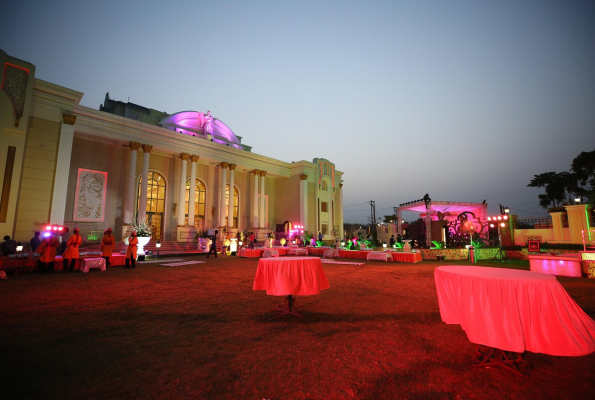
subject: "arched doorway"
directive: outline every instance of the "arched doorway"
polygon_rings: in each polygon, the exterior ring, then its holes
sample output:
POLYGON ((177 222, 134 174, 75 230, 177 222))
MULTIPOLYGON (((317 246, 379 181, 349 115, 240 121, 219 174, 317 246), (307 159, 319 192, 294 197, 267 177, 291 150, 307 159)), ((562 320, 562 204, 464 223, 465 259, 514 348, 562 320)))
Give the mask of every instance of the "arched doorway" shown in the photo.
POLYGON ((194 216, 194 223, 188 223, 189 205, 190 183, 190 179, 188 179, 186 183, 185 200, 186 198, 185 207, 185 220, 187 225, 191 225, 195 226, 198 230, 204 230, 205 213, 206 195, 206 188, 205 183, 198 179, 195 182, 195 193, 194 216))
MULTIPOLYGON (((165 204, 166 183, 164 177, 157 172, 149 171, 148 176, 147 199, 146 209, 147 219, 150 220, 153 227, 152 239, 163 239, 163 223, 165 204)), ((142 181, 142 177, 140 178, 138 188, 138 194, 137 211, 139 206, 142 181)))
MULTIPOLYGON (((238 189, 234 184, 233 207, 233 221, 232 228, 238 228, 239 214, 239 193, 238 189)), ((226 186, 226 227, 227 225, 227 221, 229 217, 229 183, 226 186)))

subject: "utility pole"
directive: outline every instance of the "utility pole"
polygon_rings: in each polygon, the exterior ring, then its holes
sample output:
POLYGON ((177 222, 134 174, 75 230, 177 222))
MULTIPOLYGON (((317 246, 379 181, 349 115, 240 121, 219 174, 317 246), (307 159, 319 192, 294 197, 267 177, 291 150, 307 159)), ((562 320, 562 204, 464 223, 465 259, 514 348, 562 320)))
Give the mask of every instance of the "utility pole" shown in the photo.
POLYGON ((375 201, 370 201, 371 211, 371 223, 373 227, 374 231, 374 232, 373 236, 375 240, 377 237, 376 221, 375 210, 375 201))

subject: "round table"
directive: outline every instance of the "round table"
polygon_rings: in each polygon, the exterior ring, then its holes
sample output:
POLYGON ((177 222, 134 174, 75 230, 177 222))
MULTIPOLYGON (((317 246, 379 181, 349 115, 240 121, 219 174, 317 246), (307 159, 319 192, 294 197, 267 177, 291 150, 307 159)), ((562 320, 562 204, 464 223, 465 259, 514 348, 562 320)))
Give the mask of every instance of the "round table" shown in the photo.
POLYGON ((471 342, 504 350, 520 353, 528 351, 559 356, 577 356, 589 354, 595 351, 595 322, 576 303, 567 293, 554 276, 522 270, 468 266, 440 266, 434 271, 441 317, 446 324, 460 324, 471 342))
POLYGON ((286 296, 287 304, 287 308, 280 308, 281 315, 288 314, 292 314, 300 316, 293 308, 294 301, 296 296, 312 295, 319 294, 321 290, 327 289, 330 287, 322 266, 321 259, 317 257, 284 257, 282 258, 261 258, 259 261, 253 284, 253 290, 266 290, 267 295, 282 296, 286 296))

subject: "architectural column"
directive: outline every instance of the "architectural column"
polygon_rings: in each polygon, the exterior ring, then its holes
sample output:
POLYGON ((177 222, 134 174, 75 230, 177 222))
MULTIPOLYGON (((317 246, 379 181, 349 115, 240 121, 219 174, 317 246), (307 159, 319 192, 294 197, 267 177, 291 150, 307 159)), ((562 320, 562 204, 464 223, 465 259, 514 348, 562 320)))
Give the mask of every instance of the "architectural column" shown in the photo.
POLYGON ((220 162, 221 172, 221 181, 220 192, 219 207, 218 211, 219 215, 219 222, 218 227, 226 227, 225 220, 225 212, 226 204, 225 205, 226 198, 226 190, 227 178, 226 176, 229 165, 227 162, 220 162))
POLYGON ((141 146, 141 143, 130 141, 129 144, 130 151, 129 166, 129 170, 126 191, 125 203, 124 212, 124 220, 126 224, 134 220, 134 201, 136 197, 136 193, 135 189, 137 189, 135 182, 136 180, 136 171, 137 153, 141 146))
POLYGON ((552 218, 553 229, 554 241, 564 241, 563 220, 564 212, 551 212, 550 214, 552 218))
POLYGON ((429 249, 431 247, 432 229, 431 208, 431 204, 429 201, 426 206, 426 218, 425 222, 426 228, 426 244, 429 249))
POLYGON ((258 184, 260 171, 256 169, 252 171, 254 177, 254 181, 253 200, 252 223, 254 228, 259 227, 259 205, 258 198, 259 200, 258 193, 258 184))
POLYGON ((141 191, 139 200, 138 215, 138 221, 146 221, 146 210, 147 200, 148 180, 149 156, 153 146, 144 144, 142 147, 144 153, 143 160, 143 166, 141 186, 141 191))
MULTIPOLYGON (((229 194, 228 211, 228 215, 227 228, 233 228, 233 215, 234 205, 233 201, 234 189, 234 172, 236 168, 237 164, 229 164, 230 173, 229 180, 229 194)), ((239 215, 238 218, 239 220, 239 215)))
POLYGON ((403 236, 402 217, 402 212, 399 207, 398 209, 397 207, 397 233, 402 236, 403 236))
POLYGON ((343 193, 342 186, 343 188, 343 183, 339 183, 340 197, 340 224, 339 228, 340 234, 341 239, 344 239, 345 235, 344 234, 344 226, 343 201, 343 193))
POLYGON ((264 171, 260 171, 259 176, 260 174, 260 184, 261 188, 260 189, 261 193, 260 202, 259 223, 259 227, 262 228, 266 227, 265 208, 265 180, 266 172, 264 171))
POLYGON ((187 153, 181 153, 180 155, 181 163, 180 178, 179 197, 177 225, 180 227, 185 226, 185 192, 186 188, 187 166, 187 162, 191 156, 187 153))
POLYGON ((577 205, 573 205, 565 206, 567 213, 569 225, 570 240, 571 244, 583 244, 583 231, 585 231, 585 240, 588 241, 592 238, 593 234, 588 232, 591 228, 589 222, 591 207, 589 204, 581 204, 577 205))
POLYGON ((191 176, 190 181, 189 200, 188 223, 188 225, 194 227, 195 225, 194 221, 195 219, 195 206, 196 200, 195 198, 196 192, 195 188, 196 184, 196 164, 200 156, 194 155, 190 155, 191 165, 191 176))
POLYGON ((300 223, 304 228, 305 231, 307 231, 308 209, 307 181, 308 175, 304 174, 300 174, 300 223))
POLYGON ((64 121, 61 125, 61 129, 59 142, 52 197, 52 204, 50 218, 50 224, 54 224, 63 225, 64 219, 70 164, 74 131, 74 124, 77 116, 64 113, 63 115, 64 121))

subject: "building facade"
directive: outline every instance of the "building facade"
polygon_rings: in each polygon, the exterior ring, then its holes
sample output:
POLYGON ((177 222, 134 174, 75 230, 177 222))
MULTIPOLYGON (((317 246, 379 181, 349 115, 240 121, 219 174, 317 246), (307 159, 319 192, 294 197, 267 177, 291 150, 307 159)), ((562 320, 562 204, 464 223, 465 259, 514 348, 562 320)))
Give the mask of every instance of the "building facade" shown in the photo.
POLYGON ((149 220, 154 229, 154 238, 169 241, 193 241, 196 231, 213 228, 232 232, 253 230, 260 237, 286 221, 304 226, 307 231, 322 232, 327 240, 343 236, 343 204, 342 197, 343 175, 331 161, 321 158, 290 163, 256 154, 227 126, 208 112, 186 111, 170 115, 127 103, 117 104, 106 95, 106 103, 97 110, 80 105, 83 93, 35 78, 35 66, 0 51, 0 64, 3 68, 2 87, 0 94, 0 183, 0 233, 24 242, 29 240, 35 231, 48 223, 80 228, 84 235, 92 239, 110 225, 119 239, 127 232, 128 223, 136 218, 149 220))

